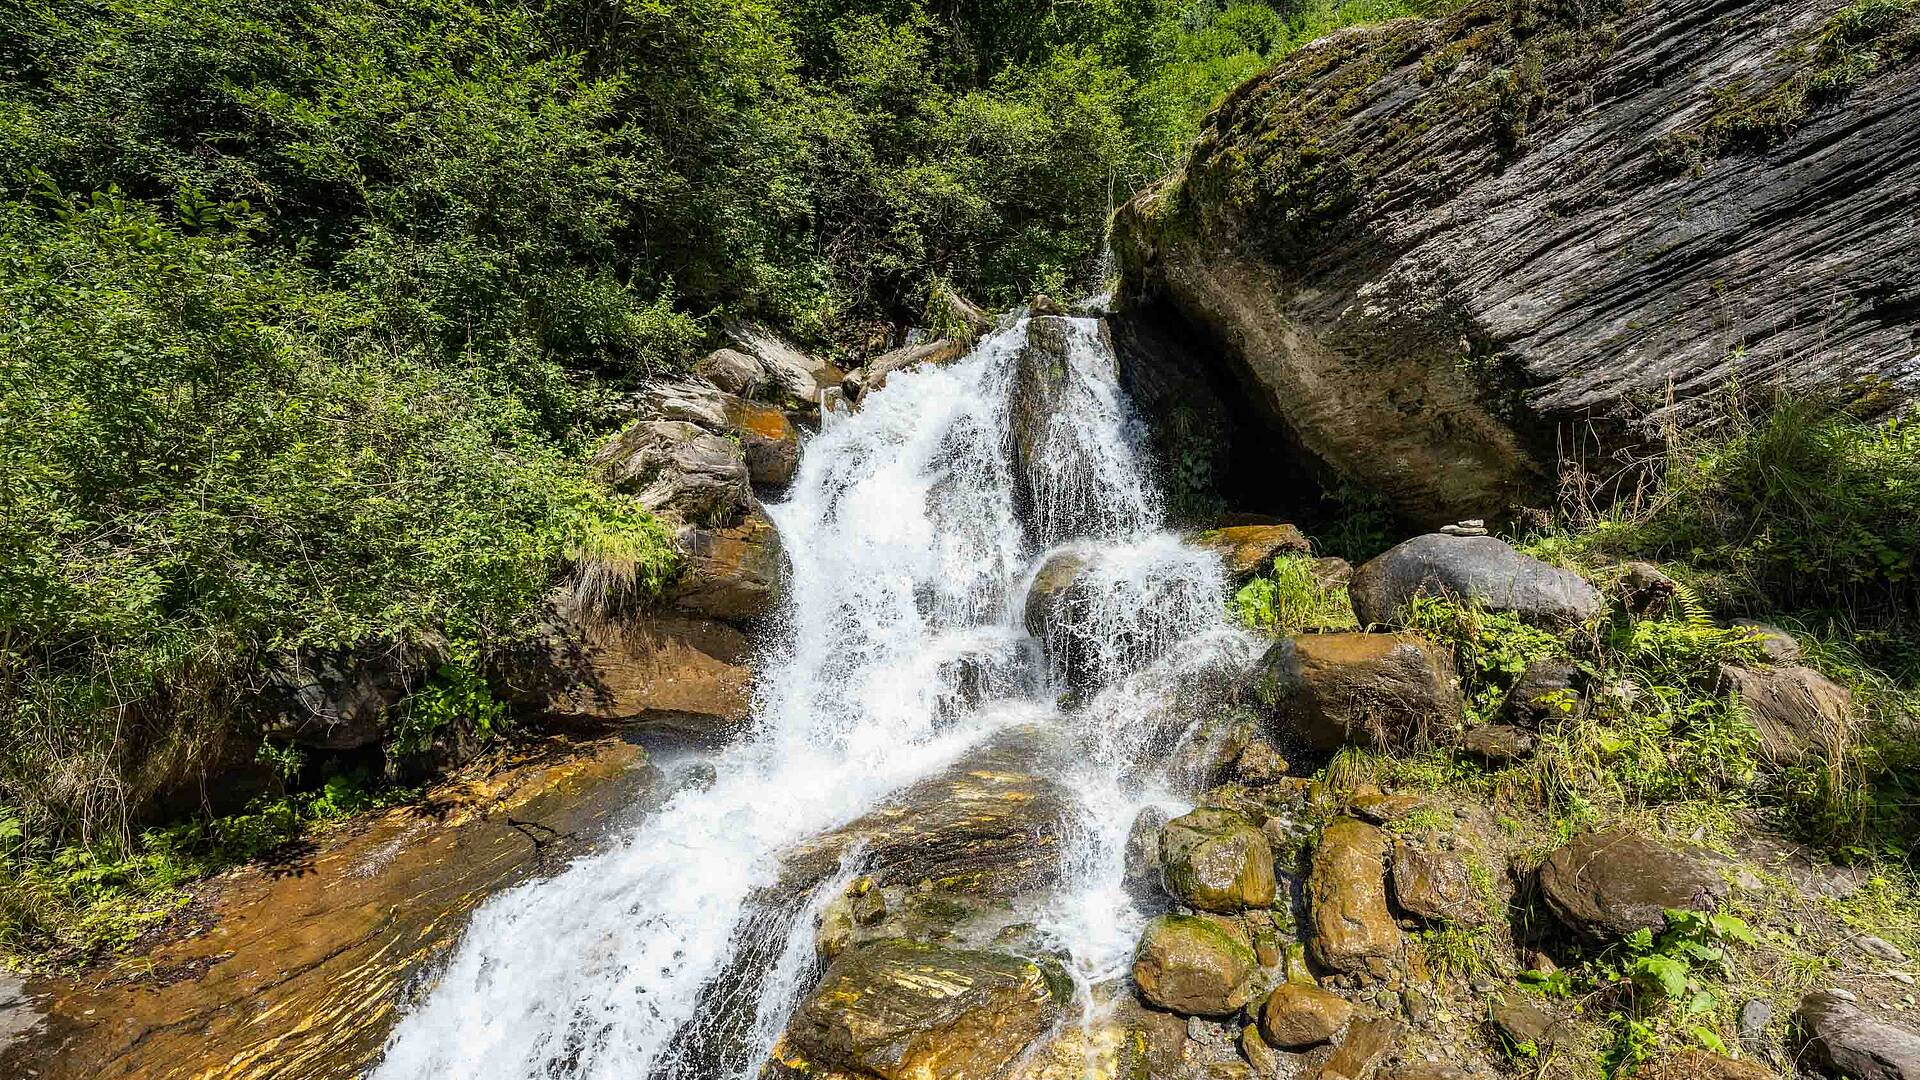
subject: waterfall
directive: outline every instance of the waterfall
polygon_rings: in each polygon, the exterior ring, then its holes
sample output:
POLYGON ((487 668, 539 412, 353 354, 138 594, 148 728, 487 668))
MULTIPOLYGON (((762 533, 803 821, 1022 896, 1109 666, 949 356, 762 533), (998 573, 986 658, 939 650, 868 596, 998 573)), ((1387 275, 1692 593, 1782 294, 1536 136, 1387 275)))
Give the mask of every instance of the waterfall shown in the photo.
POLYGON ((1160 528, 1162 503, 1144 452, 1141 425, 1115 381, 1113 356, 1092 319, 1068 320, 1068 384, 1030 477, 1015 477, 1006 446, 1016 358, 1027 342, 1028 319, 1012 318, 959 362, 896 373, 854 413, 825 416, 784 502, 769 507, 791 561, 783 626, 761 667, 751 731, 717 758, 713 783, 681 792, 609 847, 484 903, 423 1000, 397 1024, 375 1080, 752 1077, 816 969, 810 934, 819 908, 856 870, 857 854, 814 892, 772 903, 784 849, 859 816, 1011 724, 1043 722, 1078 748, 1067 874, 1034 919, 1088 988, 1119 976, 1143 918, 1120 888, 1122 845, 1136 810, 1149 802, 1179 809, 1182 793, 1158 774, 1165 746, 1192 722, 1177 691, 1199 672, 1245 663, 1252 645, 1224 622, 1222 569, 1160 528), (1064 547, 1086 559, 1072 628, 1091 656, 1092 686, 1064 708, 1035 641, 1021 628, 1021 602, 1039 564, 1064 547), (1016 494, 1023 479, 1037 496, 1023 523, 1016 494))

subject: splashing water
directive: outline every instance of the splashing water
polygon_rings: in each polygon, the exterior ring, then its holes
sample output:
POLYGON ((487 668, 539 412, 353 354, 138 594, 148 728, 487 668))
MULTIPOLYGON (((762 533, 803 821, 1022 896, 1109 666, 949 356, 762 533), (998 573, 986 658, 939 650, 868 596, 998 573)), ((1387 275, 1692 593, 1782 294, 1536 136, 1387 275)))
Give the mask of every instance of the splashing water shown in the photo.
POLYGON ((713 784, 680 792, 611 847, 483 904, 426 999, 397 1025, 375 1080, 753 1077, 817 970, 811 935, 820 910, 857 869, 857 852, 844 857, 840 874, 804 895, 777 899, 783 850, 853 819, 1010 725, 1043 716, 1082 752, 1065 784, 1076 796, 1063 878, 1034 917, 1043 934, 1072 955, 1075 975, 1088 988, 1120 977, 1143 919, 1120 886, 1125 833, 1142 805, 1181 806, 1177 785, 1159 774, 1158 752, 1194 721, 1181 696, 1196 673, 1246 664, 1251 640, 1226 626, 1219 563, 1158 530, 1163 504, 1142 450, 1142 426, 1116 384, 1112 353, 1096 320, 1064 319, 1069 377, 1029 483, 1036 502, 1022 523, 1006 446, 1015 359, 1028 340, 1029 320, 1013 319, 953 365, 897 372, 853 414, 831 416, 808 447, 787 501, 769 508, 791 560, 782 641, 764 663, 750 734, 716 760, 713 784), (1092 658, 1090 688, 1070 710, 1057 711, 1045 661, 1021 626, 1021 599, 1046 553, 1030 550, 1029 533, 1083 555, 1072 633, 1092 658))

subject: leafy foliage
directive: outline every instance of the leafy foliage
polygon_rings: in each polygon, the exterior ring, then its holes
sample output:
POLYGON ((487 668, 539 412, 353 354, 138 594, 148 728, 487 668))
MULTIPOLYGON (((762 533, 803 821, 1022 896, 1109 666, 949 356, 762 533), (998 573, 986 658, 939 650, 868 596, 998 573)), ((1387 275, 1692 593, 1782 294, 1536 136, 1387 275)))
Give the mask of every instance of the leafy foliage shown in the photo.
POLYGON ((1237 592, 1232 601, 1236 617, 1247 627, 1279 634, 1308 629, 1347 629, 1357 625, 1345 584, 1323 582, 1314 572, 1313 560, 1308 556, 1284 554, 1275 558, 1270 574, 1255 577, 1237 592))

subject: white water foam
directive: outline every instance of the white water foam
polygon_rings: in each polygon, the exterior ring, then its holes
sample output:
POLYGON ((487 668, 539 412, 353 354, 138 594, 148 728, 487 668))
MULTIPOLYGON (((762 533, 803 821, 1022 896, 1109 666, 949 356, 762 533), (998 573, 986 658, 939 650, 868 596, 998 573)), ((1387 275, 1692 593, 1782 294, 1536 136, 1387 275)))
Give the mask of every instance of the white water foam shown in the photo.
POLYGON ((1078 802, 1063 882, 1037 918, 1043 932, 1069 952, 1084 987, 1117 979, 1143 918, 1120 887, 1121 850, 1135 811, 1149 802, 1180 809, 1180 793, 1161 778, 1154 748, 1191 719, 1177 709, 1178 689, 1198 671, 1245 661, 1248 639, 1225 627, 1219 564, 1158 529, 1162 503, 1142 448, 1142 428, 1114 379, 1112 355, 1093 320, 1072 320, 1068 329, 1070 390, 1050 424, 1032 523, 1017 520, 1005 436, 1013 359, 1027 339, 1027 320, 1012 320, 956 364, 896 373, 852 415, 832 415, 808 446, 788 500, 769 508, 791 559, 783 640, 763 664, 752 732, 718 759, 712 785, 681 792, 611 848, 493 898, 479 909, 427 999, 397 1025, 375 1080, 750 1077, 816 971, 810 933, 819 908, 852 874, 770 907, 783 849, 872 809, 894 791, 943 767, 1000 727, 1053 712, 1037 647, 1019 626, 1020 600, 1039 560, 1027 545, 1028 526, 1049 543, 1072 543, 1089 555, 1078 629, 1096 658, 1095 692, 1051 722, 1084 751, 1076 775, 1064 778, 1078 802))

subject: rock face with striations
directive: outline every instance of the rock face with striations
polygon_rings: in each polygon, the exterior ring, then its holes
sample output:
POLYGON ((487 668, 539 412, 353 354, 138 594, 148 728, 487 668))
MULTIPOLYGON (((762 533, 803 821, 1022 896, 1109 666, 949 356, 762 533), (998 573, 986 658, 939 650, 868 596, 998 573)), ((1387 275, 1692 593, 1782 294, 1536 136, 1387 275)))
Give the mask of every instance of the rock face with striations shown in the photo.
POLYGON ((1920 185, 1920 59, 1907 18, 1846 19, 1844 0, 1664 0, 1547 5, 1477 0, 1442 18, 1393 21, 1327 36, 1240 88, 1208 119, 1184 172, 1125 206, 1115 228, 1127 304, 1168 303, 1216 340, 1219 367, 1315 460, 1390 496, 1407 516, 1430 524, 1544 502, 1556 459, 1556 438, 1597 417, 1604 432, 1636 402, 1709 393, 1730 380, 1875 393, 1889 405, 1920 386, 1920 224, 1911 213, 1920 185))

